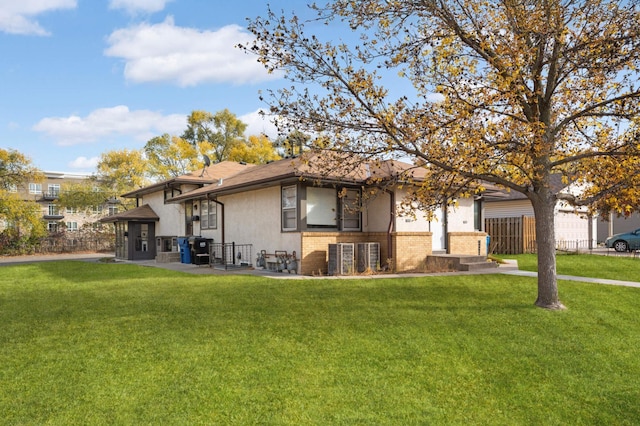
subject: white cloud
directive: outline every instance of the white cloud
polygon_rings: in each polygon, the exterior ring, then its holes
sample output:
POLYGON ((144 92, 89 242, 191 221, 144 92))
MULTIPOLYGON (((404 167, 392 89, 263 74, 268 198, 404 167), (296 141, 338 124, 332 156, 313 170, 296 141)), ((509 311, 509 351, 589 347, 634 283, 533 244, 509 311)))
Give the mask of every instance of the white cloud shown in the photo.
POLYGON ((279 78, 279 75, 267 73, 263 66, 258 63, 256 57, 245 53, 236 47, 240 43, 246 43, 252 40, 252 35, 238 25, 229 25, 214 31, 206 31, 190 28, 174 26, 173 17, 168 17, 164 22, 157 24, 144 23, 114 31, 108 38, 109 47, 104 51, 105 55, 120 58, 125 61, 124 75, 127 80, 140 83, 147 82, 172 82, 182 87, 193 86, 207 82, 241 84, 259 82, 279 78))
POLYGON ((100 159, 99 157, 93 157, 89 158, 82 156, 80 156, 73 161, 68 163, 68 167, 75 169, 95 169, 97 166, 100 159))
POLYGON ((151 13, 158 12, 164 9, 167 3, 173 0, 110 0, 109 5, 109 9, 122 9, 133 15, 141 12, 144 13, 151 13))
POLYGON ((13 34, 45 36, 51 34, 41 26, 35 18, 38 15, 46 12, 63 9, 75 9, 77 6, 77 0, 0 0, 0 31, 13 34))
POLYGON ((240 116, 239 118, 243 123, 247 124, 247 128, 245 132, 245 136, 259 135, 264 134, 269 137, 273 142, 278 136, 278 130, 268 115, 263 115, 259 112, 264 111, 260 109, 253 112, 240 116))
POLYGON ((66 146, 95 142, 100 139, 110 138, 129 137, 137 141, 145 142, 153 137, 166 133, 174 134, 182 132, 186 126, 186 115, 182 114, 164 115, 158 111, 142 110, 130 111, 128 107, 122 105, 109 108, 97 109, 85 117, 74 115, 66 117, 51 117, 42 119, 32 128, 36 131, 41 132, 55 139, 59 145, 66 146))

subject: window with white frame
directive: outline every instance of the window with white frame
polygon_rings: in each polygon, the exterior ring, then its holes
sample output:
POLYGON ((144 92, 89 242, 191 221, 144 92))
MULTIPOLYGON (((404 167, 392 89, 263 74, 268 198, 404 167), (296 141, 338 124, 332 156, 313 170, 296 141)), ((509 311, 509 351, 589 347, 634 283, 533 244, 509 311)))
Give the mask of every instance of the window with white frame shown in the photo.
POLYGON ((54 221, 49 221, 47 224, 47 228, 49 232, 57 232, 58 230, 58 222, 54 221))
POLYGON ((108 215, 110 216, 114 215, 118 213, 118 207, 113 205, 109 205, 108 210, 108 215))
POLYGON ((42 184, 38 183, 29 183, 29 194, 42 194, 42 184))
POLYGON ((282 230, 297 230, 297 189, 295 185, 291 186, 282 187, 282 230))
POLYGON ((101 205, 97 205, 99 206, 92 206, 91 208, 91 212, 94 214, 101 214, 103 210, 103 206, 101 205))
POLYGON ((76 222, 66 222, 66 226, 68 231, 77 231, 78 229, 78 223, 76 222))
POLYGON ((66 207, 66 213, 69 214, 73 214, 77 213, 77 209, 73 207, 66 207))
POLYGON ((200 221, 201 229, 217 229, 217 202, 210 200, 202 200, 200 204, 201 208, 201 214, 200 221))
POLYGON ((47 191, 49 196, 55 196, 55 197, 59 196, 60 192, 60 184, 48 184, 48 189, 47 191))
POLYGON ((48 215, 51 216, 59 216, 60 214, 59 207, 55 204, 52 203, 48 204, 48 215))

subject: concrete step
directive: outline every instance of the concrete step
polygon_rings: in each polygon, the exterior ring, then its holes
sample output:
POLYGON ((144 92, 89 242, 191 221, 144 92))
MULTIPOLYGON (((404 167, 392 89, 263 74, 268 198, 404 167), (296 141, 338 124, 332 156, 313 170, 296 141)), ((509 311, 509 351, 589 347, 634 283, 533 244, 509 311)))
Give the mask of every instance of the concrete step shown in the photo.
POLYGON ((490 269, 497 268, 498 264, 495 262, 485 261, 483 262, 461 263, 458 270, 463 271, 474 271, 490 269))
POLYGON ((436 271, 470 271, 493 268, 497 267, 497 263, 487 261, 486 256, 466 255, 436 254, 438 255, 433 255, 427 256, 426 263, 427 270, 436 271))

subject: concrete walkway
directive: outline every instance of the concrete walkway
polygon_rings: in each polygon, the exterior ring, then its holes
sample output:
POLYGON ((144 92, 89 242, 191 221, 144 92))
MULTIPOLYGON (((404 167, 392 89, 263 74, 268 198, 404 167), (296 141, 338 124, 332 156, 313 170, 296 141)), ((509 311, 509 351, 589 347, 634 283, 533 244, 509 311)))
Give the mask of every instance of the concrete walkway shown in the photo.
MULTIPOLYGON (((158 263, 153 260, 148 261, 116 261, 120 263, 128 263, 194 274, 225 275, 233 274, 240 275, 253 275, 279 279, 373 279, 419 277, 428 276, 470 275, 491 274, 500 274, 531 277, 537 277, 537 272, 522 271, 518 269, 517 260, 507 260, 497 268, 479 271, 461 272, 426 273, 380 274, 345 276, 308 276, 270 271, 262 269, 251 269, 221 270, 203 265, 185 264, 177 262, 165 263, 158 263)), ((102 259, 114 259, 113 254, 97 253, 76 253, 72 254, 35 255, 25 256, 0 256, 0 266, 61 260, 74 260, 96 262, 102 259)), ((633 287, 640 288, 640 282, 562 275, 558 275, 558 280, 578 281, 582 282, 633 287)))
MULTIPOLYGON (((577 281, 591 283, 614 285, 633 287, 640 287, 640 282, 639 282, 605 279, 564 275, 557 275, 557 279, 560 280, 577 281)), ((509 271, 502 271, 501 274, 531 277, 537 277, 537 272, 524 271, 518 270, 513 270, 509 271)))

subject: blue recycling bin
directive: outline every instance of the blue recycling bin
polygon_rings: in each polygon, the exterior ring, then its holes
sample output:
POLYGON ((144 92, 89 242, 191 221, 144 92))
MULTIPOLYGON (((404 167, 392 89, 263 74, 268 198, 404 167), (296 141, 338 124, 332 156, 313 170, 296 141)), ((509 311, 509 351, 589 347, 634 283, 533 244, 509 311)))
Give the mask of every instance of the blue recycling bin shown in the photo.
POLYGON ((181 263, 185 263, 187 264, 191 263, 191 254, 189 244, 189 238, 187 237, 178 237, 177 241, 178 241, 179 250, 180 254, 180 259, 181 263))
POLYGON ((487 257, 490 253, 490 246, 491 238, 488 234, 486 237, 486 251, 487 257))

